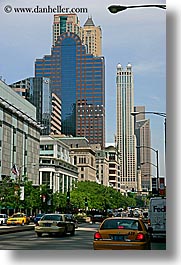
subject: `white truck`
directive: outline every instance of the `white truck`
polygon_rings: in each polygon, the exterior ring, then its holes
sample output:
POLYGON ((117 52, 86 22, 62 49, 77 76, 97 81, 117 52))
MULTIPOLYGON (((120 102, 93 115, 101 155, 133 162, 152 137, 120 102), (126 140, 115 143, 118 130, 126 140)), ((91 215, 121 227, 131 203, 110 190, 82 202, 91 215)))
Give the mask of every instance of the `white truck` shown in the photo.
POLYGON ((164 197, 154 197, 150 199, 148 214, 148 227, 152 234, 152 237, 153 239, 158 238, 165 238, 166 240, 166 198, 164 197))

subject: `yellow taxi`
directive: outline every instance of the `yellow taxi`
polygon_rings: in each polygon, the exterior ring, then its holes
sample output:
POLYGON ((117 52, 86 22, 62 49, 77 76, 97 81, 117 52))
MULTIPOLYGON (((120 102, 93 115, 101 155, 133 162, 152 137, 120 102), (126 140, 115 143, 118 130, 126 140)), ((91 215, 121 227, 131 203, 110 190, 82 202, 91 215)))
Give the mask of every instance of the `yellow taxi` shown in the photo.
POLYGON ((151 249, 150 242, 150 234, 146 226, 143 221, 139 218, 125 217, 111 217, 106 219, 100 224, 98 231, 94 235, 93 246, 94 250, 147 250, 151 249))
POLYGON ((20 213, 15 213, 10 217, 9 217, 7 221, 7 225, 22 225, 22 226, 26 224, 29 224, 29 220, 30 221, 28 217, 23 213, 19 212, 20 213))

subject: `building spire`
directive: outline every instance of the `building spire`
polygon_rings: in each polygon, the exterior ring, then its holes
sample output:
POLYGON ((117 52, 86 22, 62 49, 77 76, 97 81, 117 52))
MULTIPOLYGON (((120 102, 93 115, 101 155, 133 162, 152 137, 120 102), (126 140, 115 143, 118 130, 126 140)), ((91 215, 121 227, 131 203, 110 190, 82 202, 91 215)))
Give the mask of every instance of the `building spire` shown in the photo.
POLYGON ((93 21, 91 16, 89 17, 88 15, 88 18, 84 25, 84 27, 89 26, 95 26, 94 22, 93 21))

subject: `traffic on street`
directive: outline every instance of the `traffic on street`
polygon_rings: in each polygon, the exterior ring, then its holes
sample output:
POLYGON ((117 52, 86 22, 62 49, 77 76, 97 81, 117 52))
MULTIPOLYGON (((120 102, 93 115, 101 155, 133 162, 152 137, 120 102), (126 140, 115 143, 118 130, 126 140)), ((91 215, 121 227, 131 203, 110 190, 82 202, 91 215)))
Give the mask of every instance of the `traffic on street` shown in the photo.
MULTIPOLYGON (((75 235, 71 235, 69 234, 60 236, 44 234, 43 233, 42 237, 37 237, 37 236, 34 230, 34 224, 26 225, 22 227, 22 231, 1 234, 1 230, 8 229, 12 228, 9 225, 8 228, 5 226, 0 227, 0 249, 3 250, 93 250, 93 241, 95 232, 98 230, 100 223, 94 223, 96 224, 88 223, 81 223, 75 231, 75 235), (25 231, 27 226, 32 230, 25 231)), ((166 242, 164 241, 158 240, 151 243, 151 250, 166 250, 166 242)))

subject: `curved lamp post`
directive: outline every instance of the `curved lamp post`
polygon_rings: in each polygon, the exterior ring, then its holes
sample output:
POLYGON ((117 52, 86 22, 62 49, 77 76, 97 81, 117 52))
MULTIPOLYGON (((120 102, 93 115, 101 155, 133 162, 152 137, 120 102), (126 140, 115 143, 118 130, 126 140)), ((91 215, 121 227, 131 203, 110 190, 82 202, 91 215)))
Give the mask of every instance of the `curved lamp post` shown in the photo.
POLYGON ((165 142, 165 158, 166 156, 166 113, 162 112, 152 111, 142 111, 144 112, 140 111, 142 112, 131 112, 131 115, 134 116, 141 114, 151 114, 160 116, 165 118, 164 126, 165 126, 164 130, 165 142))
POLYGON ((150 7, 154 7, 162 9, 166 9, 166 5, 159 5, 153 4, 151 5, 143 5, 131 6, 127 6, 113 5, 109 6, 108 9, 111 13, 115 14, 119 12, 123 11, 130 8, 141 8, 139 7, 145 8, 150 7))
POLYGON ((151 164, 155 166, 157 170, 157 192, 158 194, 159 186, 159 169, 158 154, 158 150, 155 149, 151 147, 147 146, 136 146, 136 148, 146 148, 150 149, 156 153, 156 165, 155 165, 151 163, 151 164))

